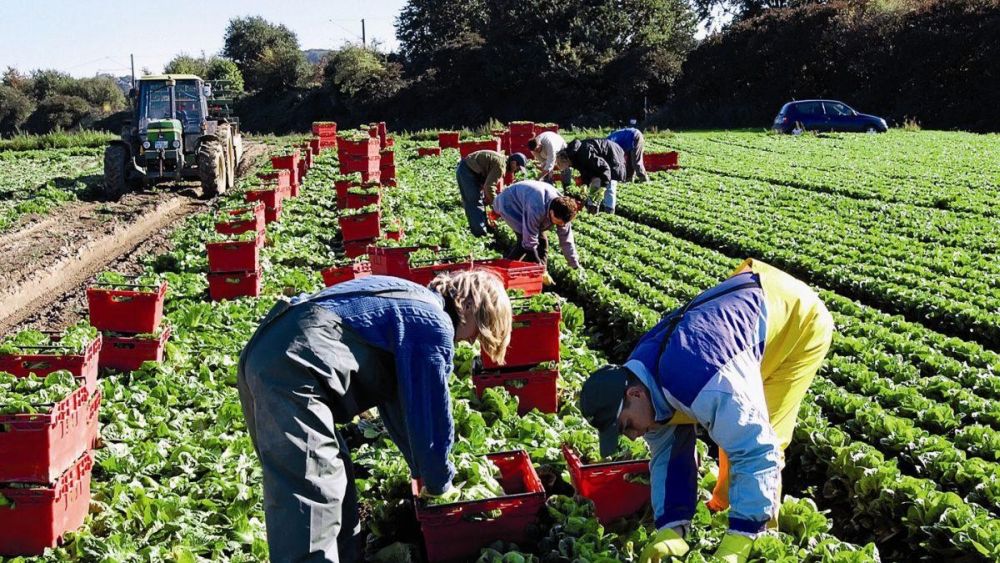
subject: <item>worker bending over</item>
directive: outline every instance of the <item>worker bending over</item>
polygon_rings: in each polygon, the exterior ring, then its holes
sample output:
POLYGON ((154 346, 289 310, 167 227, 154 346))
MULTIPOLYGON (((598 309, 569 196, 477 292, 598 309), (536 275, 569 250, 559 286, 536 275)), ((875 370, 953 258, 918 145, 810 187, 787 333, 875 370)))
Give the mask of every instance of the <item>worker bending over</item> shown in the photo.
POLYGON ((499 194, 494 202, 494 209, 506 222, 517 235, 517 243, 508 253, 506 258, 546 264, 548 248, 548 241, 544 233, 550 229, 555 228, 563 254, 571 268, 577 269, 581 267, 570 224, 576 216, 578 208, 577 201, 570 197, 560 195, 552 185, 538 181, 528 180, 514 183, 499 194))
POLYGON ((649 178, 643 163, 644 147, 644 137, 641 131, 633 127, 613 131, 607 138, 621 147, 625 155, 625 171, 624 182, 647 182, 649 178))
POLYGON ((556 165, 561 170, 572 168, 579 170, 584 184, 589 187, 587 206, 588 211, 597 212, 602 209, 614 215, 616 204, 616 182, 624 180, 625 174, 625 157, 622 148, 615 143, 606 139, 588 139, 586 140, 575 140, 569 143, 566 148, 557 154, 556 165))
POLYGON ((631 439, 645 438, 651 449, 651 491, 657 535, 641 554, 641 563, 655 563, 684 555, 689 549, 684 538, 695 512, 698 479, 694 424, 702 425, 720 449, 719 477, 708 508, 718 511, 729 507, 729 530, 716 553, 727 562, 745 562, 755 537, 777 521, 784 451, 791 439, 801 401, 830 347, 834 326, 826 307, 808 286, 776 268, 756 260, 747 260, 731 277, 669 314, 640 340, 625 366, 607 366, 590 375, 581 392, 580 407, 587 420, 600 431, 601 454, 606 457, 616 451, 621 433, 631 439))
POLYGON ((423 497, 459 498, 449 454, 453 443, 453 421, 447 381, 453 369, 454 342, 478 340, 485 353, 503 359, 510 339, 512 311, 504 286, 495 274, 479 270, 437 276, 427 288, 395 277, 373 276, 342 283, 314 294, 278 302, 261 323, 239 357, 237 384, 247 427, 263 469, 265 521, 271 562, 351 562, 360 560, 360 527, 353 467, 348 447, 336 424, 346 424, 361 413, 376 406, 389 435, 404 457, 414 478, 424 479, 423 497))
POLYGON ((527 165, 527 158, 522 153, 515 153, 508 157, 498 151, 482 150, 471 153, 461 160, 456 170, 456 176, 464 209, 473 234, 479 237, 487 235, 487 219, 486 206, 492 205, 497 192, 497 185, 506 173, 513 174, 527 165))

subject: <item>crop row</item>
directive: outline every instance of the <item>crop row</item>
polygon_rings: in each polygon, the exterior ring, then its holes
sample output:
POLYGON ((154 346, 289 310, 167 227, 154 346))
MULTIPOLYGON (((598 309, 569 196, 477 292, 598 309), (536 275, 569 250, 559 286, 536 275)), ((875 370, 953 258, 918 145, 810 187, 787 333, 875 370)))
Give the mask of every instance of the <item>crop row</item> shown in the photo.
MULTIPOLYGON (((669 262, 673 258, 666 258, 662 261, 644 264, 642 258, 632 258, 632 245, 624 243, 629 249, 628 253, 617 252, 608 248, 604 241, 587 236, 592 231, 607 230, 609 223, 622 221, 614 218, 597 218, 592 226, 584 226, 585 220, 577 227, 583 258, 590 272, 582 279, 567 271, 562 261, 556 261, 552 266, 561 284, 569 289, 571 294, 585 304, 589 302, 592 309, 604 310, 619 315, 626 311, 644 324, 632 325, 628 331, 617 331, 611 326, 611 331, 615 338, 624 338, 630 342, 660 317, 653 302, 643 296, 658 294, 670 294, 671 288, 676 286, 676 279, 659 285, 658 280, 685 276, 683 272, 674 271, 669 262), (647 282, 637 281, 634 272, 645 271, 659 271, 657 276, 647 276, 647 282), (620 291, 598 292, 593 289, 607 284, 620 291)), ((692 296, 685 293, 674 298, 677 303, 692 296)), ((664 244, 663 248, 668 254, 672 245, 664 244)), ((646 247, 653 246, 654 242, 647 240, 646 247)), ((915 528, 910 533, 920 534, 915 528)), ((608 236, 619 236, 619 232, 608 236)), ((933 483, 929 482, 930 488, 934 488, 933 483)))
POLYGON ((956 143, 955 134, 946 139, 930 139, 928 135, 895 134, 861 140, 842 137, 830 139, 792 138, 767 135, 722 133, 702 135, 688 134, 653 140, 653 145, 665 144, 684 153, 684 166, 725 176, 792 187, 813 192, 843 195, 854 199, 871 200, 995 216, 994 191, 989 182, 989 170, 983 170, 984 150, 991 150, 987 143, 981 143, 974 152, 964 153, 956 145, 947 146, 947 153, 922 160, 911 156, 922 156, 946 143, 956 143), (883 151, 876 154, 892 154, 894 158, 872 158, 873 151, 883 151), (962 163, 967 154, 977 156, 962 163))
POLYGON ((92 148, 73 148, 17 152, 0 152, 0 232, 9 229, 22 216, 29 213, 43 214, 63 203, 74 200, 89 189, 94 180, 94 175, 101 173, 101 150, 92 148))
POLYGON ((738 195, 723 183, 690 173, 683 179, 672 179, 621 190, 619 209, 624 216, 733 254, 757 256, 813 282, 911 318, 920 318, 940 329, 993 346, 1000 342, 1000 318, 996 312, 1000 302, 995 277, 989 277, 996 264, 985 266, 986 258, 955 247, 946 256, 939 245, 926 245, 880 228, 857 225, 846 227, 856 215, 872 215, 863 209, 824 210, 819 205, 811 209, 792 193, 776 199, 751 189, 738 195), (977 266, 961 264, 967 258, 977 266), (683 180, 690 181, 690 185, 680 186, 683 180))

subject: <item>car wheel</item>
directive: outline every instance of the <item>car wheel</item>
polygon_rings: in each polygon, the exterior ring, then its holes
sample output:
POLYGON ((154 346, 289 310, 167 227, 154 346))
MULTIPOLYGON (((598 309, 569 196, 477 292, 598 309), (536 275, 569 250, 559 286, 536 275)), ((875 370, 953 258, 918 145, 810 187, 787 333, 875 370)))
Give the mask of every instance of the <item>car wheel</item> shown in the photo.
POLYGON ((878 132, 874 126, 868 126, 867 130, 865 131, 869 134, 874 134, 878 132))

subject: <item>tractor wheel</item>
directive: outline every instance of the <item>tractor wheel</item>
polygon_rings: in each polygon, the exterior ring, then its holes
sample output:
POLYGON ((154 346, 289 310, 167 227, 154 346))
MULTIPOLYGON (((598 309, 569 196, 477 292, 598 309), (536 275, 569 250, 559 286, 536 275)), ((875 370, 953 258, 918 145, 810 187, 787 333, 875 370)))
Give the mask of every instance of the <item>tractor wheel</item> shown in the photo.
POLYGON ((203 189, 204 197, 212 197, 226 193, 226 176, 224 151, 219 141, 209 140, 201 143, 197 151, 196 162, 203 189))
POLYGON ((106 147, 104 158, 104 180, 101 186, 102 191, 101 194, 105 199, 112 200, 117 200, 128 191, 128 187, 126 162, 128 154, 126 147, 118 144, 113 144, 106 147))

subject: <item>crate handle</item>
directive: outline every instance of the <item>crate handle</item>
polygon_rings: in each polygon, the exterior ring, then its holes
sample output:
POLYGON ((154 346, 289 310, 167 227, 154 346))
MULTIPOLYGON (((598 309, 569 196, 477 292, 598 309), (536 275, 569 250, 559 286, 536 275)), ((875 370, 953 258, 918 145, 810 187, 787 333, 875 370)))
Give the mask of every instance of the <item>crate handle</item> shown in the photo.
POLYGON ((497 520, 501 518, 503 514, 503 509, 498 507, 492 510, 487 510, 479 512, 467 513, 462 516, 462 520, 468 522, 488 522, 497 520))
POLYGON ((136 347, 134 343, 122 342, 117 342, 113 344, 116 349, 133 349, 136 347))
POLYGON ((37 369, 47 369, 51 367, 51 363, 47 361, 42 360, 38 361, 34 361, 26 360, 21 363, 22 368, 30 370, 37 369))
POLYGON ((125 303, 130 302, 134 300, 134 296, 128 295, 122 295, 116 294, 111 297, 111 301, 118 303, 125 303))
POLYGON ((504 384, 505 387, 512 387, 515 389, 522 389, 528 385, 528 378, 520 378, 516 379, 507 380, 504 384))

